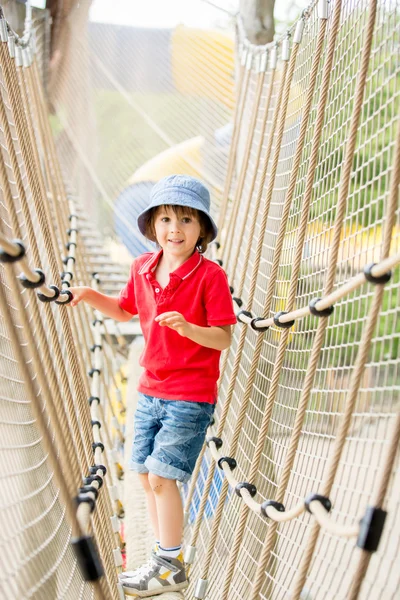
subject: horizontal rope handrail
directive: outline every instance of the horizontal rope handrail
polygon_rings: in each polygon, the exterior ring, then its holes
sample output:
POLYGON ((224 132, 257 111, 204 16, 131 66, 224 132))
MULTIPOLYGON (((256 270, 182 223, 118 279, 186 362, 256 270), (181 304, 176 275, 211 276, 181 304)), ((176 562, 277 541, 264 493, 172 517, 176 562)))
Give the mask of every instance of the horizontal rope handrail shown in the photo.
POLYGON ((274 316, 266 319, 260 317, 252 318, 247 311, 241 311, 236 315, 239 322, 249 325, 255 330, 260 332, 265 331, 270 327, 274 325, 279 327, 288 328, 293 325, 295 320, 302 318, 309 315, 320 316, 329 316, 333 311, 333 306, 336 302, 357 289, 366 282, 383 285, 389 281, 391 277, 391 270, 400 264, 400 252, 378 263, 372 263, 365 266, 363 271, 333 292, 323 298, 317 298, 311 301, 308 306, 288 312, 281 311, 274 316))
POLYGON ((360 530, 360 524, 356 525, 343 526, 336 523, 329 517, 329 513, 331 506, 330 500, 317 494, 313 494, 303 499, 288 511, 286 511, 285 507, 281 504, 269 499, 261 503, 254 500, 258 489, 252 484, 236 480, 232 472, 236 465, 235 460, 220 453, 218 448, 221 448, 223 442, 218 438, 208 438, 207 443, 213 458, 224 473, 230 485, 253 512, 260 514, 277 522, 288 522, 298 517, 305 512, 309 512, 314 515, 320 526, 329 532, 340 537, 358 537, 360 530), (234 465, 230 465, 230 461, 234 461, 234 465))

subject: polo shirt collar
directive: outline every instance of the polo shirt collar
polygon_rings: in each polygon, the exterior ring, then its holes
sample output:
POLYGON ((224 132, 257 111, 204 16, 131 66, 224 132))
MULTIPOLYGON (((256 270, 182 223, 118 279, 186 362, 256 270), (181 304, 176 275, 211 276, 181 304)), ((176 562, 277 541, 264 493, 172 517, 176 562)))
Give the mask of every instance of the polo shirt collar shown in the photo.
MULTIPOLYGON (((190 258, 174 271, 172 273, 176 276, 183 280, 190 276, 197 268, 202 263, 203 259, 202 255, 196 249, 190 258)), ((154 273, 163 252, 162 248, 161 250, 152 254, 149 258, 142 266, 138 274, 143 274, 154 273)))

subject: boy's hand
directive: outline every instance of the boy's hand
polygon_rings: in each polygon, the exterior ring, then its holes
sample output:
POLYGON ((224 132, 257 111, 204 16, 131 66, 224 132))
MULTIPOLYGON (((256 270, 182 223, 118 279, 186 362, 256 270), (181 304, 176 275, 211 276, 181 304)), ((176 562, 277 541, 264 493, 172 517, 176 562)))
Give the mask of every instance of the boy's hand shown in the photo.
POLYGON ((72 287, 68 288, 71 293, 72 293, 73 297, 72 301, 66 306, 70 306, 73 307, 80 303, 83 299, 84 300, 87 293, 88 287, 84 286, 81 286, 77 287, 72 287))
POLYGON ((186 320, 182 314, 176 311, 172 311, 163 313, 155 318, 155 321, 159 323, 161 327, 162 326, 167 326, 176 331, 183 337, 187 337, 188 332, 190 331, 191 325, 186 320))

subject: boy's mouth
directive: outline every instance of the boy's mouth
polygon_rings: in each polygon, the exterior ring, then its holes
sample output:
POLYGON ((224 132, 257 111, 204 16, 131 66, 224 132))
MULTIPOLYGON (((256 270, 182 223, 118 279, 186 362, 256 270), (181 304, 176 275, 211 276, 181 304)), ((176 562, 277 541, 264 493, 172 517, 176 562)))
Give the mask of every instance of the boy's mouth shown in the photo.
POLYGON ((184 240, 176 239, 168 239, 168 241, 172 243, 177 244, 183 243, 184 240))

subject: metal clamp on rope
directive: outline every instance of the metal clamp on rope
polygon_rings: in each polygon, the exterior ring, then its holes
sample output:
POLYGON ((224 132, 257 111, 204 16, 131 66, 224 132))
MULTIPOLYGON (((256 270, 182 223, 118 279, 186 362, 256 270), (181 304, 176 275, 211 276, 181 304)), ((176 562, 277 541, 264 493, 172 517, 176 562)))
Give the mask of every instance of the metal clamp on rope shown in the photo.
POLYGON ((282 316, 289 313, 284 311, 280 311, 274 315, 273 320, 276 326, 278 327, 287 329, 293 326, 295 322, 295 320, 290 321, 286 322, 280 322, 279 319, 282 316))
POLYGON ((267 331, 269 328, 269 326, 267 326, 257 327, 256 324, 257 322, 265 320, 261 317, 257 317, 253 319, 252 319, 250 323, 251 328, 258 333, 267 331))
POLYGON ((320 310, 316 309, 316 304, 321 301, 321 298, 314 298, 314 299, 310 301, 309 306, 310 313, 314 316, 321 317, 327 317, 331 315, 334 311, 334 306, 332 305, 324 309, 320 310))
POLYGON ((100 350, 102 350, 102 345, 98 344, 94 344, 94 345, 90 347, 90 351, 93 352, 98 348, 100 350))
POLYGON ((236 317, 238 322, 242 323, 247 324, 253 319, 253 315, 248 311, 244 310, 241 310, 237 313, 236 317))
POLYGON ((101 374, 101 370, 97 368, 91 368, 88 372, 89 377, 91 377, 92 378, 95 373, 98 373, 99 376, 101 374))
POLYGON ((94 401, 97 401, 98 406, 100 403, 100 398, 97 396, 90 396, 88 400, 90 407, 94 401))
POLYGON ((57 300, 54 302, 58 305, 64 305, 69 303, 73 300, 73 296, 72 292, 67 289, 65 289, 60 292, 60 294, 63 296, 67 296, 67 300, 57 300))
POLYGON ((88 504, 90 507, 90 511, 92 514, 95 509, 95 499, 90 496, 85 496, 81 495, 75 497, 75 501, 79 507, 80 504, 88 504))
POLYGON ((320 502, 327 512, 330 512, 332 506, 331 502, 329 498, 319 494, 309 494, 304 500, 304 504, 307 511, 312 514, 312 512, 310 509, 310 504, 311 502, 316 501, 320 502))
POLYGON ((90 466, 89 471, 91 475, 96 475, 98 470, 101 470, 103 474, 103 478, 105 476, 107 472, 107 468, 103 465, 102 464, 96 465, 97 464, 90 466))
POLYGON ((69 260, 71 260, 75 263, 76 262, 76 258, 75 257, 71 255, 67 255, 63 260, 63 264, 67 265, 69 260))
POLYGON ((99 492, 99 489, 93 486, 89 485, 86 485, 80 488, 79 489, 79 495, 83 494, 90 493, 94 494, 95 498, 93 499, 97 500, 99 492))
POLYGON ((369 552, 375 552, 378 548, 382 534, 387 514, 383 509, 372 506, 368 506, 366 510, 365 514, 360 521, 360 529, 356 545, 360 548, 369 552))
POLYGON ((33 281, 29 279, 28 278, 24 273, 21 273, 18 277, 19 280, 21 284, 24 288, 30 289, 34 289, 42 286, 45 282, 46 277, 44 272, 40 269, 34 269, 32 273, 36 273, 39 277, 39 281, 33 281))
POLYGON ((228 465, 231 471, 232 471, 237 467, 237 463, 235 459, 232 457, 224 456, 219 459, 217 463, 219 468, 222 470, 223 468, 223 464, 225 461, 228 465))
POLYGON ((384 274, 377 276, 372 275, 372 270, 377 263, 372 263, 365 266, 363 270, 364 275, 367 281, 375 285, 380 284, 386 284, 390 280, 392 276, 392 272, 391 270, 384 274))
POLYGON ((95 450, 98 448, 100 448, 101 452, 104 452, 104 444, 101 442, 93 442, 92 445, 93 453, 95 453, 95 450))
POLYGON ((5 251, 4 248, 0 247, 0 262, 5 263, 11 263, 19 261, 23 257, 25 256, 26 250, 24 245, 22 241, 17 239, 13 239, 10 245, 14 245, 17 254, 12 254, 5 251))
POLYGON ((280 512, 285 512, 285 508, 283 504, 273 500, 266 500, 266 501, 262 503, 260 508, 261 512, 262 515, 267 518, 270 518, 268 514, 267 513, 267 508, 271 506, 275 509, 280 512))
POLYGON ((210 441, 211 442, 213 442, 218 450, 219 449, 222 447, 223 443, 222 439, 218 437, 212 436, 210 436, 206 438, 206 443, 209 448, 210 441))
POLYGON ((90 486, 95 480, 98 484, 99 486, 98 490, 99 489, 102 487, 103 483, 103 479, 101 476, 97 475, 91 475, 83 479, 83 482, 85 486, 90 486))
POLYGON ((72 280, 74 277, 72 272, 70 271, 63 271, 60 273, 60 277, 63 281, 65 278, 69 278, 69 280, 72 280))
POLYGON ((250 483, 246 482, 239 482, 235 487, 235 492, 239 497, 243 497, 241 495, 241 489, 247 489, 247 490, 252 498, 253 497, 257 494, 257 490, 256 486, 250 483))
POLYGON ((88 536, 85 536, 80 538, 71 540, 71 544, 74 550, 83 577, 85 581, 95 581, 104 575, 104 570, 95 545, 93 538, 88 536))
POLYGON ((54 291, 54 296, 50 297, 40 292, 36 293, 40 301, 44 303, 48 303, 57 300, 60 294, 60 291, 58 287, 54 285, 49 285, 49 289, 54 291))

